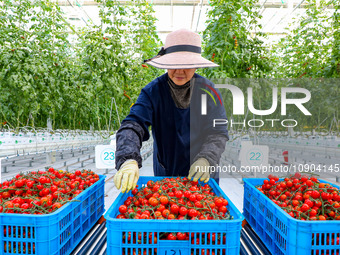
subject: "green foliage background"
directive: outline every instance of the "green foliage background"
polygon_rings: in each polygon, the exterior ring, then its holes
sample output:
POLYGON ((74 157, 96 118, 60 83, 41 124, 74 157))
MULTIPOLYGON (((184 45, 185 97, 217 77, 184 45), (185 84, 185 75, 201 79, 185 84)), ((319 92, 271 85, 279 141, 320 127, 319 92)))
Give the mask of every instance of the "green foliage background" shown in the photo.
MULTIPOLYGON (((247 99, 247 88, 252 86, 254 106, 257 109, 270 109, 272 102, 272 87, 279 87, 279 106, 280 104, 280 88, 289 86, 305 88, 311 92, 312 98, 305 106, 313 115, 305 117, 297 107, 289 107, 289 118, 293 118, 299 121, 298 129, 302 131, 309 131, 314 128, 329 127, 340 128, 340 84, 339 80, 340 76, 340 6, 338 0, 308 0, 304 1, 306 13, 290 22, 287 26, 287 35, 276 44, 264 46, 266 35, 260 32, 262 28, 259 22, 261 18, 258 1, 252 0, 236 1, 232 0, 210 0, 212 8, 208 13, 207 28, 203 31, 204 49, 204 56, 220 65, 218 68, 205 69, 200 72, 217 83, 226 83, 233 84, 239 87, 247 99), (335 8, 335 13, 324 12, 329 7, 335 8), (334 126, 334 120, 339 122, 334 126)), ((221 90, 225 105, 228 118, 243 122, 244 116, 232 116, 232 94, 227 90, 221 90)), ((271 118, 281 119, 285 116, 280 115, 280 106, 277 111, 270 116, 255 116, 251 112, 246 116, 247 120, 254 118, 258 119, 271 118)), ((279 128, 270 128, 267 130, 278 130, 279 128)))
MULTIPOLYGON (((22 126, 45 127, 47 119, 51 119, 53 128, 82 129, 118 129, 119 123, 114 104, 111 111, 112 98, 115 98, 121 120, 128 114, 131 104, 135 102, 141 88, 164 71, 151 67, 142 67, 142 60, 156 55, 161 44, 156 32, 154 12, 153 7, 145 0, 134 0, 122 5, 116 0, 99 0, 101 24, 97 26, 91 23, 83 29, 75 28, 65 20, 61 9, 53 0, 0 0, 0 127, 6 124, 13 128, 22 126)), ((208 13, 207 28, 202 32, 203 56, 219 64, 220 68, 200 69, 199 73, 219 83, 233 80, 245 94, 248 87, 253 87, 254 95, 254 107, 258 109, 270 109, 272 101, 272 86, 283 87, 288 85, 283 79, 295 79, 289 86, 300 86, 309 90, 313 96, 308 108, 313 114, 313 118, 300 116, 301 123, 300 127, 314 128, 325 119, 323 126, 331 126, 333 119, 339 120, 339 95, 340 61, 340 6, 337 0, 307 0, 306 14, 292 21, 294 28, 287 26, 287 35, 276 44, 269 47, 264 44, 265 34, 259 32, 262 28, 259 22, 261 18, 258 2, 254 0, 209 0, 211 7, 208 13), (327 7, 334 7, 336 12, 329 14, 324 12, 327 7), (321 82, 319 78, 334 78, 333 82, 321 82), (269 82, 276 78, 280 82, 269 82), (314 82, 305 82, 312 78, 314 82)), ((232 117, 231 112, 232 98, 229 92, 223 92, 228 117, 232 117)), ((292 115, 301 113, 297 108, 290 111, 292 115)), ((279 118, 281 112, 277 111, 272 117, 279 118)), ((258 117, 250 115, 246 118, 258 117)))
POLYGON ((0 121, 2 125, 6 124, 13 128, 27 125, 39 127, 44 127, 48 118, 52 121, 53 129, 61 128, 74 129, 88 129, 92 126, 95 130, 119 128, 118 117, 113 103, 112 113, 110 118, 112 96, 115 98, 121 120, 128 114, 131 105, 136 99, 142 87, 159 75, 160 71, 154 68, 142 68, 142 60, 156 54, 159 47, 160 41, 156 33, 154 12, 152 7, 145 0, 131 1, 123 6, 114 0, 107 0, 100 3, 100 13, 101 23, 98 27, 92 24, 81 30, 70 25, 65 19, 61 9, 54 1, 47 0, 22 0, 18 1, 0 0, 0 121))

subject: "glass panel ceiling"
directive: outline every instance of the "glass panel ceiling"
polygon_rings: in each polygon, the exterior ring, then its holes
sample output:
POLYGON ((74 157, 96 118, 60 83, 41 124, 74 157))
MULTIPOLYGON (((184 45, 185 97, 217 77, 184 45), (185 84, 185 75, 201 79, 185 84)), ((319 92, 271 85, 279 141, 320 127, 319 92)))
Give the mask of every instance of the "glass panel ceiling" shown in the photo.
MULTIPOLYGON (((168 33, 180 28, 187 28, 199 32, 204 30, 206 26, 207 15, 206 14, 210 7, 209 0, 149 0, 154 5, 155 15, 157 19, 156 26, 160 37, 163 41, 168 33)), ((261 7, 260 12, 263 16, 259 23, 263 25, 262 31, 269 34, 269 41, 275 41, 286 34, 285 28, 297 17, 305 13, 304 0, 260 0, 258 4, 261 7)), ((98 4, 94 1, 76 0, 64 0, 58 1, 64 11, 68 21, 76 26, 86 26, 86 24, 92 22, 96 24, 100 24, 98 4)), ((329 15, 333 14, 334 10, 333 8, 323 10, 329 15)), ((127 0, 121 0, 122 3, 127 0)), ((294 27, 293 25, 290 29, 294 27)))

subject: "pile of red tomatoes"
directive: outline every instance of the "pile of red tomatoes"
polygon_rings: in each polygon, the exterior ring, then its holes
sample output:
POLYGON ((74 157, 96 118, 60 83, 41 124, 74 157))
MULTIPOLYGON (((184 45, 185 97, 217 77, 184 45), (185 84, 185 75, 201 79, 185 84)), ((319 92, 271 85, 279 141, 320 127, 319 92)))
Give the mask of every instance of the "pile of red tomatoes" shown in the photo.
POLYGON ((276 176, 270 175, 268 177, 258 189, 259 190, 285 211, 292 217, 301 220, 340 220, 340 190, 327 183, 320 183, 316 177, 301 176, 300 172, 281 180, 276 176))
POLYGON ((186 220, 230 220, 232 217, 227 209, 228 201, 222 197, 219 197, 213 192, 211 187, 207 183, 203 186, 197 182, 191 181, 186 178, 177 178, 166 178, 155 182, 150 180, 148 181, 146 186, 139 188, 141 189, 136 188, 132 191, 133 197, 129 196, 124 203, 124 204, 119 207, 120 214, 116 218, 123 219, 133 219, 186 220))
POLYGON ((13 179, 4 182, 0 184, 0 213, 38 214, 47 214, 53 212, 67 203, 83 191, 99 180, 99 176, 92 171, 86 170, 78 170, 73 173, 60 170, 58 171, 50 167, 47 171, 41 171, 17 174, 13 179))

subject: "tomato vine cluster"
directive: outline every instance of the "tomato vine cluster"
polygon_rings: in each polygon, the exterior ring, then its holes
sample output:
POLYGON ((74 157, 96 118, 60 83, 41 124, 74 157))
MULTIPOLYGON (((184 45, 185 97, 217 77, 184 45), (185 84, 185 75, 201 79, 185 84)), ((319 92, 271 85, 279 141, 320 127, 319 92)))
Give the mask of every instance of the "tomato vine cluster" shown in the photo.
POLYGON ((99 176, 92 171, 86 170, 78 170, 73 173, 60 170, 58 171, 50 167, 47 171, 33 171, 26 174, 21 173, 17 175, 12 179, 4 182, 0 184, 0 213, 7 213, 32 214, 47 214, 55 211, 70 201, 84 190, 91 186, 99 180, 99 176))
POLYGON ((207 183, 203 186, 198 183, 199 182, 190 181, 186 178, 178 178, 167 178, 154 182, 149 180, 146 187, 136 188, 132 191, 133 197, 129 196, 124 203, 124 204, 119 207, 120 214, 116 218, 123 219, 157 219, 162 220, 166 219, 171 220, 230 220, 232 217, 227 209, 228 201, 222 197, 219 197, 213 192, 211 187, 207 183))
POLYGON ((281 182, 278 177, 270 175, 268 176, 269 180, 264 180, 263 184, 257 189, 268 197, 285 211, 292 217, 301 220, 340 220, 340 190, 327 183, 320 183, 316 177, 311 177, 303 176, 299 173, 295 173, 295 175, 285 178, 281 182))

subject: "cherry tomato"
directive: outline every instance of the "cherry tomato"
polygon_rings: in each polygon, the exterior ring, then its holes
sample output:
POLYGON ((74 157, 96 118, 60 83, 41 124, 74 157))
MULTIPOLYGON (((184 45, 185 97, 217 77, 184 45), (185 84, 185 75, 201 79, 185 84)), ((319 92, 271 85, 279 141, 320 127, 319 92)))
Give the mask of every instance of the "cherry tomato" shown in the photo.
POLYGON ((184 216, 188 213, 188 209, 186 207, 182 206, 181 208, 180 206, 179 213, 180 215, 184 216))
POLYGON ((178 213, 180 208, 179 207, 177 204, 172 204, 170 208, 171 213, 173 214, 177 214, 178 213))
POLYGON ((122 205, 119 207, 119 211, 121 214, 125 214, 127 211, 127 206, 126 205, 122 205))
POLYGON ((190 217, 196 217, 198 214, 197 210, 193 209, 189 209, 188 214, 190 217))
POLYGON ((159 199, 161 204, 164 205, 168 204, 168 198, 165 196, 160 196, 159 199))
POLYGON ((158 205, 158 201, 157 198, 153 197, 149 198, 149 203, 150 205, 155 207, 156 206, 158 205))
POLYGON ((164 209, 162 212, 162 216, 165 218, 167 218, 170 213, 171 212, 167 209, 164 209))
POLYGON ((176 236, 171 233, 169 235, 168 233, 167 240, 176 240, 176 236))
POLYGON ((15 185, 18 189, 19 188, 21 187, 25 184, 23 180, 19 180, 15 181, 15 185))

